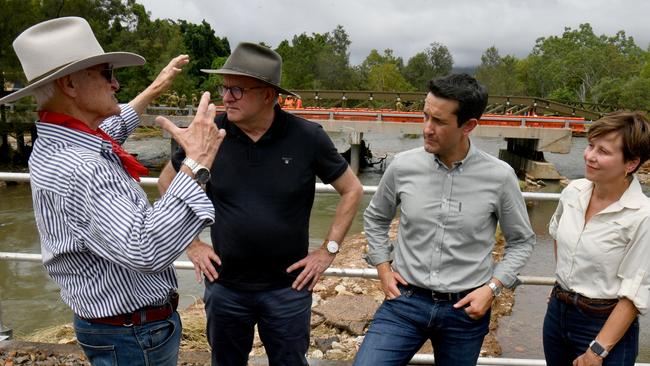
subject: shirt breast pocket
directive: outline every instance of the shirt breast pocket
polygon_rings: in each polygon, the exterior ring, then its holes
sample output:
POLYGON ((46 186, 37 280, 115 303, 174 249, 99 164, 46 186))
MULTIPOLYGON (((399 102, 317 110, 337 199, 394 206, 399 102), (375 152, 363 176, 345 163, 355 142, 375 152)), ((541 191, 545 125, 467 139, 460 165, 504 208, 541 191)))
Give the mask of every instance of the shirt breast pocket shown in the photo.
POLYGON ((440 201, 440 221, 447 225, 459 225, 462 223, 463 217, 462 213, 463 207, 462 201, 450 199, 440 201))
POLYGON ((616 258, 622 258, 626 251, 628 240, 625 226, 621 223, 615 220, 608 222, 602 221, 604 222, 599 222, 597 226, 601 228, 593 237, 597 243, 598 252, 597 255, 603 260, 608 262, 616 258))

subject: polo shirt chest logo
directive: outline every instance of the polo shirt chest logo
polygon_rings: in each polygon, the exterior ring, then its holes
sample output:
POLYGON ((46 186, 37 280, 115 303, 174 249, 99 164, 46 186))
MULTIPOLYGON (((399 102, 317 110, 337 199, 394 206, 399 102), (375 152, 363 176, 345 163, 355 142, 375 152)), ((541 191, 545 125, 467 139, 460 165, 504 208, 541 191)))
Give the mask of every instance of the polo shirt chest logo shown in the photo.
POLYGON ((293 159, 294 158, 288 157, 281 157, 282 160, 285 165, 289 165, 293 159))

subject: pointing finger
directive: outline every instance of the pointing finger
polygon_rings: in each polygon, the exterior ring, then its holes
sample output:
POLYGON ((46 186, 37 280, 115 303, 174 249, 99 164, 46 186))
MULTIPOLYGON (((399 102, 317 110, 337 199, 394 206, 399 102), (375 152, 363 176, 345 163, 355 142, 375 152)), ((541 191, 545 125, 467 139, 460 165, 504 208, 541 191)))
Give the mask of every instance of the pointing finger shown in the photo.
MULTIPOLYGON (((200 114, 205 114, 208 110, 210 102, 210 93, 208 92, 204 92, 201 97, 199 104, 197 108, 197 115, 200 114)), ((215 109, 216 111, 216 106, 215 109)))

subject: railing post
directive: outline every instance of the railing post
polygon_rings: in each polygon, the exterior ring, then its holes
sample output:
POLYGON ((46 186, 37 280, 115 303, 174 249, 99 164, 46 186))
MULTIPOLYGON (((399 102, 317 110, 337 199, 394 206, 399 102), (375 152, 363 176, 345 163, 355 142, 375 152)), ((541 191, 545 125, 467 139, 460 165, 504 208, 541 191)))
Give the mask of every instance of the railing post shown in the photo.
POLYGON ((2 341, 7 340, 12 338, 13 333, 12 329, 8 328, 7 328, 3 325, 2 318, 2 306, 0 301, 0 341, 2 341))

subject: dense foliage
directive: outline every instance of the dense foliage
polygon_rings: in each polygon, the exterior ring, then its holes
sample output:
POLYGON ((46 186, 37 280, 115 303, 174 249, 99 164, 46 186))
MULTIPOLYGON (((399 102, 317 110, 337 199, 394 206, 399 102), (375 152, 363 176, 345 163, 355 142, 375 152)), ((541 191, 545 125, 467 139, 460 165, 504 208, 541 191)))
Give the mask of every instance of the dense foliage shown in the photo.
MULTIPOLYGON (((119 70, 118 77, 121 83, 120 100, 128 100, 142 90, 172 57, 181 53, 188 53, 192 60, 186 72, 174 83, 173 90, 179 95, 186 94, 189 103, 190 95, 203 90, 212 90, 220 81, 218 76, 201 73, 200 68, 217 68, 225 62, 231 47, 226 37, 219 37, 206 21, 196 24, 181 20, 159 19, 153 20, 144 7, 133 0, 0 0, 0 75, 4 80, 20 86, 24 81, 19 63, 11 47, 12 40, 26 28, 42 20, 63 16, 76 15, 86 18, 106 51, 125 50, 143 55, 148 61, 144 67, 119 70)), ((560 36, 539 37, 527 57, 520 59, 511 55, 501 56, 496 46, 489 47, 482 56, 480 65, 474 70, 477 78, 487 86, 491 95, 519 95, 540 97, 575 103, 598 103, 638 109, 650 109, 650 52, 641 48, 622 30, 612 36, 596 35, 589 24, 582 24, 576 29, 566 28, 560 36)), ((429 47, 408 59, 406 63, 390 49, 379 51, 374 48, 360 65, 350 65, 349 48, 352 41, 342 26, 338 26, 330 32, 293 35, 292 40, 283 40, 275 49, 284 59, 282 86, 291 89, 405 91, 426 91, 428 79, 452 72, 453 58, 445 45, 432 41, 429 47)))

